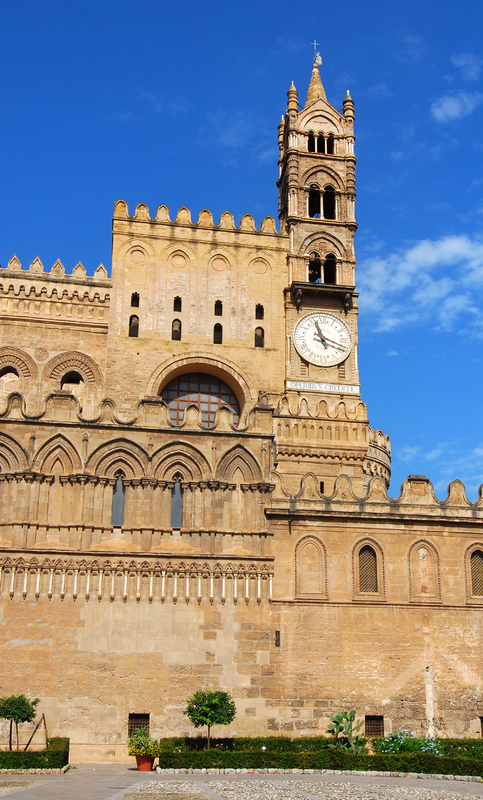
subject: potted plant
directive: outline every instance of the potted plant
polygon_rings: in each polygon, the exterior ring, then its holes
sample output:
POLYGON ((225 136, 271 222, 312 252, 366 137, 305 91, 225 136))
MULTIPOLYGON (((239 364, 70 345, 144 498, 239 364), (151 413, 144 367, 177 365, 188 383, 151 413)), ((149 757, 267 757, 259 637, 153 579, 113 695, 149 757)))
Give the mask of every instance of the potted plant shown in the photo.
POLYGON ((137 767, 138 771, 151 771, 153 767, 154 758, 159 756, 159 742, 151 737, 147 729, 143 728, 137 728, 127 742, 128 748, 128 755, 136 757, 137 767))

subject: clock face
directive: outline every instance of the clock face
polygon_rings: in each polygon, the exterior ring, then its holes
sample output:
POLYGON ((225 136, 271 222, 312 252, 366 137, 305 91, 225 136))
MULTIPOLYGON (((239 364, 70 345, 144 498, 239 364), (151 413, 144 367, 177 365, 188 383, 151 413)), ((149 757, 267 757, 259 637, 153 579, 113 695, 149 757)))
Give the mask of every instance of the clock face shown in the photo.
POLYGON ((339 363, 346 359, 351 350, 352 346, 350 331, 344 322, 331 314, 318 312, 310 314, 302 318, 296 326, 294 333, 294 344, 300 356, 305 360, 317 366, 331 366, 339 363))

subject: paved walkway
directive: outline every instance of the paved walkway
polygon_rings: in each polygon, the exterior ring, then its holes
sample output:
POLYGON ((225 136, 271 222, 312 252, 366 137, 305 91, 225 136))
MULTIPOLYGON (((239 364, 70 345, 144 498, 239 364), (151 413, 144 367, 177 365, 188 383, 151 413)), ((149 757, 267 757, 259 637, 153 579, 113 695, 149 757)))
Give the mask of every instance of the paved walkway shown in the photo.
POLYGON ((235 800, 463 800, 483 797, 483 783, 458 782, 429 779, 381 778, 340 775, 238 774, 216 775, 158 775, 154 773, 140 773, 131 764, 82 764, 62 775, 0 776, 0 800, 11 798, 22 800, 125 800, 235 800), (22 783, 32 781, 30 785, 2 791, 4 784, 22 783))

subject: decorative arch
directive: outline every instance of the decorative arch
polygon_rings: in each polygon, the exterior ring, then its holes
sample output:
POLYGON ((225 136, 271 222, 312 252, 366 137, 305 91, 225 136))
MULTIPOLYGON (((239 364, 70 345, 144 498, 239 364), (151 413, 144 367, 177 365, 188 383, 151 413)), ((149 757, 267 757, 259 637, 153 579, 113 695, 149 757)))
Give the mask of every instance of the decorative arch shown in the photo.
POLYGON ((310 185, 315 183, 322 188, 329 184, 333 185, 335 190, 340 193, 344 193, 345 189, 344 183, 340 175, 326 164, 322 169, 319 165, 315 166, 311 166, 301 177, 301 185, 308 188, 310 185))
POLYGON ((96 362, 89 356, 83 353, 76 351, 66 352, 56 356, 47 363, 43 371, 43 379, 51 379, 60 381, 64 373, 74 371, 79 372, 86 383, 96 384, 98 385, 102 383, 102 374, 100 369, 96 362))
POLYGON ((325 258, 328 253, 336 254, 336 258, 343 260, 348 258, 343 243, 337 237, 327 232, 323 233, 315 233, 306 237, 301 244, 300 251, 302 255, 309 256, 315 249, 319 253, 321 258, 325 258))
POLYGON ((146 477, 148 471, 149 460, 145 450, 135 443, 127 439, 120 438, 100 446, 90 455, 85 470, 101 477, 114 478, 120 470, 127 479, 146 477))
POLYGON ((149 379, 146 390, 146 396, 159 396, 163 388, 177 376, 191 372, 204 372, 220 378, 235 392, 240 408, 240 422, 244 420, 248 411, 257 403, 258 392, 250 378, 235 363, 223 358, 214 356, 210 353, 194 352, 181 357, 175 356, 162 363, 154 370, 149 379))
POLYGON ((410 600, 418 602, 437 602, 441 601, 440 580, 439 555, 437 549, 432 543, 425 540, 419 540, 412 545, 408 553, 408 557, 410 584, 410 600))
POLYGON ((8 346, 0 347, 0 371, 7 367, 11 367, 15 369, 21 378, 37 379, 38 375, 38 369, 33 359, 26 353, 19 348, 8 346))
POLYGON ((378 601, 385 600, 385 577, 384 552, 380 544, 374 538, 366 537, 357 542, 354 547, 352 555, 353 575, 353 596, 355 600, 374 601, 378 601), (369 555, 369 550, 373 551, 375 558, 376 591, 364 591, 365 586, 362 580, 361 570, 364 565, 363 557, 366 552, 369 555))
POLYGON ((467 602, 474 604, 483 604, 483 542, 475 542, 468 547, 465 554, 465 565, 466 587, 467 602))
POLYGON ((327 599, 327 591, 326 549, 322 541, 317 537, 311 535, 303 537, 296 545, 295 552, 295 596, 300 599, 327 599))
POLYGON ((81 460, 77 451, 70 441, 64 436, 60 434, 53 437, 43 444, 38 450, 33 460, 33 469, 44 474, 51 474, 54 466, 59 462, 62 468, 59 474, 70 474, 81 471, 82 467, 81 460))
POLYGON ((180 441, 174 441, 161 447, 152 457, 153 473, 154 477, 164 480, 173 480, 175 473, 180 473, 184 481, 193 481, 210 480, 212 476, 211 468, 207 460, 203 454, 193 446, 180 441))
POLYGON ((242 473, 245 484, 262 480, 262 471, 257 461, 254 457, 246 448, 241 445, 237 444, 221 457, 218 463, 215 473, 215 477, 220 480, 230 481, 238 470, 242 473))
POLYGON ((28 468, 28 455, 21 445, 13 438, 6 434, 0 433, 0 472, 14 472, 23 470, 28 468))

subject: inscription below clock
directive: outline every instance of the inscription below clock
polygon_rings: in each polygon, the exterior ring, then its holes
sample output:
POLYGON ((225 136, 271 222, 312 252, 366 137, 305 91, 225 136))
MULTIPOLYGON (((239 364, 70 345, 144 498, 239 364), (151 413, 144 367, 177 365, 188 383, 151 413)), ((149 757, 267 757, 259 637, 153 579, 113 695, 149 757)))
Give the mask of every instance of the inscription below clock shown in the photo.
POLYGON ((302 318, 295 327, 293 338, 295 346, 300 356, 305 360, 317 366, 332 366, 345 360, 351 351, 352 343, 350 331, 344 322, 331 314, 316 312, 302 318))

